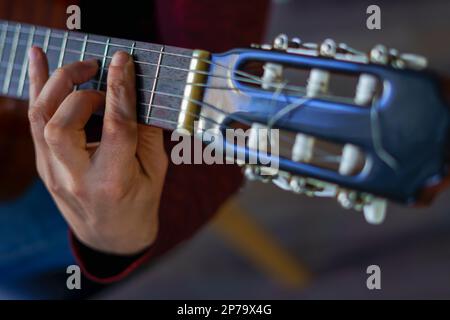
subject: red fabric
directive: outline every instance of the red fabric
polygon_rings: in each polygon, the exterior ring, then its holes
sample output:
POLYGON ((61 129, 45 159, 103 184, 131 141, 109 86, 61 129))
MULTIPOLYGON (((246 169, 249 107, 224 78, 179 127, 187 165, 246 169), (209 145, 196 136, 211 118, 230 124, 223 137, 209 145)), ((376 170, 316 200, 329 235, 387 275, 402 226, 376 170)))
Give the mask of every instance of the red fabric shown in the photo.
MULTIPOLYGON (((170 162, 162 195, 159 213, 160 224, 157 239, 153 245, 144 253, 135 259, 131 259, 129 265, 112 276, 104 277, 100 274, 94 272, 88 267, 96 261, 86 261, 80 248, 80 244, 70 235, 74 254, 86 276, 95 281, 105 283, 121 279, 145 262, 156 258, 190 237, 213 216, 219 207, 230 195, 238 190, 242 180, 240 168, 230 165, 175 165, 170 162)), ((205 0, 155 0, 159 35, 159 41, 166 44, 190 48, 200 48, 218 52, 240 46, 247 46, 252 42, 260 42, 269 1, 265 0, 223 0, 219 1, 205 0)), ((164 140, 169 156, 172 145, 168 132, 164 140)))

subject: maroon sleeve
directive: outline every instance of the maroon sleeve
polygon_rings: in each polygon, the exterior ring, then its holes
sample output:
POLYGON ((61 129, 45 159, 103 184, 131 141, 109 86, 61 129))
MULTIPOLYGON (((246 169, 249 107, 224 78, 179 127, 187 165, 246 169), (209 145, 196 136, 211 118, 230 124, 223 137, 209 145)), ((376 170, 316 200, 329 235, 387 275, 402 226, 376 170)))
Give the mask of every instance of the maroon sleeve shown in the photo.
MULTIPOLYGON (((92 280, 105 283, 119 280, 145 262, 156 258, 190 237, 212 217, 222 203, 232 194, 237 191, 242 181, 240 170, 236 165, 175 165, 169 161, 169 166, 162 195, 159 212, 159 227, 157 239, 153 245, 142 253, 132 256, 118 256, 101 253, 91 249, 82 244, 70 233, 70 238, 74 255, 85 274, 92 280)), ((158 39, 161 43, 189 48, 200 48, 218 52, 260 41, 263 32, 270 0, 223 0, 219 1, 203 0, 154 0, 156 13, 158 39)), ((166 131, 165 144, 169 156, 172 144, 166 131)))

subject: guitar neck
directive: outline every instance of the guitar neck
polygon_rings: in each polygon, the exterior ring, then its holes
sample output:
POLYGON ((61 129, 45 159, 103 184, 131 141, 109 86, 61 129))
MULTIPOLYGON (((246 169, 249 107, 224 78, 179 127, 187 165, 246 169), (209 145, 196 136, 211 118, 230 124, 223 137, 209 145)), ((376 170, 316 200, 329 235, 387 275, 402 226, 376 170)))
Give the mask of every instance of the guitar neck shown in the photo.
POLYGON ((170 130, 174 130, 177 126, 189 69, 192 58, 193 51, 174 47, 75 32, 71 32, 0 20, 0 95, 26 100, 28 96, 28 51, 31 46, 40 46, 47 55, 49 64, 50 73, 62 66, 77 61, 81 61, 89 59, 98 59, 100 67, 98 74, 90 82, 80 85, 78 89, 88 89, 105 90, 108 68, 113 54, 117 51, 127 51, 134 57, 137 77, 137 113, 139 122, 170 130))

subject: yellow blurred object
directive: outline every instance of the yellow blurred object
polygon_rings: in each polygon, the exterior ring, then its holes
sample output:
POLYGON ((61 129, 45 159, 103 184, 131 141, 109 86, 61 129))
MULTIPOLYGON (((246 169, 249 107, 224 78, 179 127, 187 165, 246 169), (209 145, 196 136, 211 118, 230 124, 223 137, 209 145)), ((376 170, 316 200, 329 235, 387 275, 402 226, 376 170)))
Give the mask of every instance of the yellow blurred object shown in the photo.
POLYGON ((215 228, 227 241, 233 245, 245 256, 251 260, 271 277, 281 283, 284 287, 297 288, 305 286, 312 277, 308 269, 281 246, 276 239, 275 239, 232 199, 222 206, 213 224, 215 228))

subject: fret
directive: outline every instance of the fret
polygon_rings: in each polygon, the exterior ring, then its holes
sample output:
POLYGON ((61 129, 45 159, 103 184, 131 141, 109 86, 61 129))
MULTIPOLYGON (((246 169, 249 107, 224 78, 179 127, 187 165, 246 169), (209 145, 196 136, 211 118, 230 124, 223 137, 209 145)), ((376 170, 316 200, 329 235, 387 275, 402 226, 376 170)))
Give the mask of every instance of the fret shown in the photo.
POLYGON ((14 37, 10 54, 7 71, 6 73, 5 80, 2 91, 4 95, 7 95, 9 90, 14 63, 15 58, 20 34, 21 26, 21 24, 17 24, 14 35, 14 37))
POLYGON ((6 43, 6 38, 8 30, 8 22, 7 22, 3 25, 2 23, 2 31, 0 37, 0 62, 2 61, 3 53, 6 43))
POLYGON ((65 31, 64 36, 61 46, 60 55, 58 60, 58 64, 57 67, 60 68, 63 64, 66 47, 68 38, 68 32, 66 32, 65 31))
POLYGON ((35 27, 33 26, 30 33, 28 37, 25 55, 24 56, 24 60, 22 64, 20 77, 19 82, 19 86, 17 90, 17 96, 22 97, 26 78, 29 60, 29 56, 28 54, 34 40, 35 32, 35 27))
POLYGON ((110 38, 108 38, 105 45, 105 49, 102 61, 100 72, 100 74, 97 86, 97 90, 100 90, 102 82, 105 66, 108 53, 109 48, 110 38))
POLYGON ((82 45, 82 49, 80 55, 80 57, 79 61, 83 61, 85 56, 86 49, 88 40, 88 35, 87 33, 84 37, 83 43, 82 45))
POLYGON ((130 50, 130 55, 133 56, 134 54, 134 53, 136 42, 133 42, 131 47, 130 50))
POLYGON ((156 89, 156 85, 157 85, 160 68, 161 63, 162 59, 163 52, 164 50, 164 46, 161 46, 160 52, 158 58, 155 75, 152 88, 149 102, 147 112, 147 118, 150 118, 150 113, 152 106, 156 89))
POLYGON ((44 43, 42 49, 44 53, 47 53, 49 44, 52 31, 51 29, 47 29, 45 34, 44 43))
POLYGON ((29 79, 27 70, 29 62, 28 51, 34 45, 40 46, 47 55, 51 74, 57 67, 76 61, 81 61, 92 58, 99 60, 101 65, 97 78, 80 85, 80 89, 91 89, 104 90, 108 68, 115 51, 127 51, 134 58, 136 70, 137 104, 137 112, 139 122, 152 125, 171 130, 176 128, 178 117, 192 53, 192 50, 171 47, 136 41, 65 31, 10 22, 0 20, 0 94, 23 99, 28 96, 29 79))
MULTIPOLYGON (((0 35, 0 71, 2 68, 2 62, 4 49, 6 45, 6 38, 8 30, 8 22, 4 23, 6 24, 2 24, 2 29, 0 35)), ((0 76, 0 85, 2 80, 0 76)), ((1 84, 0 87, 1 89, 1 84)), ((1 76, 1 72, 0 74, 1 76)))

